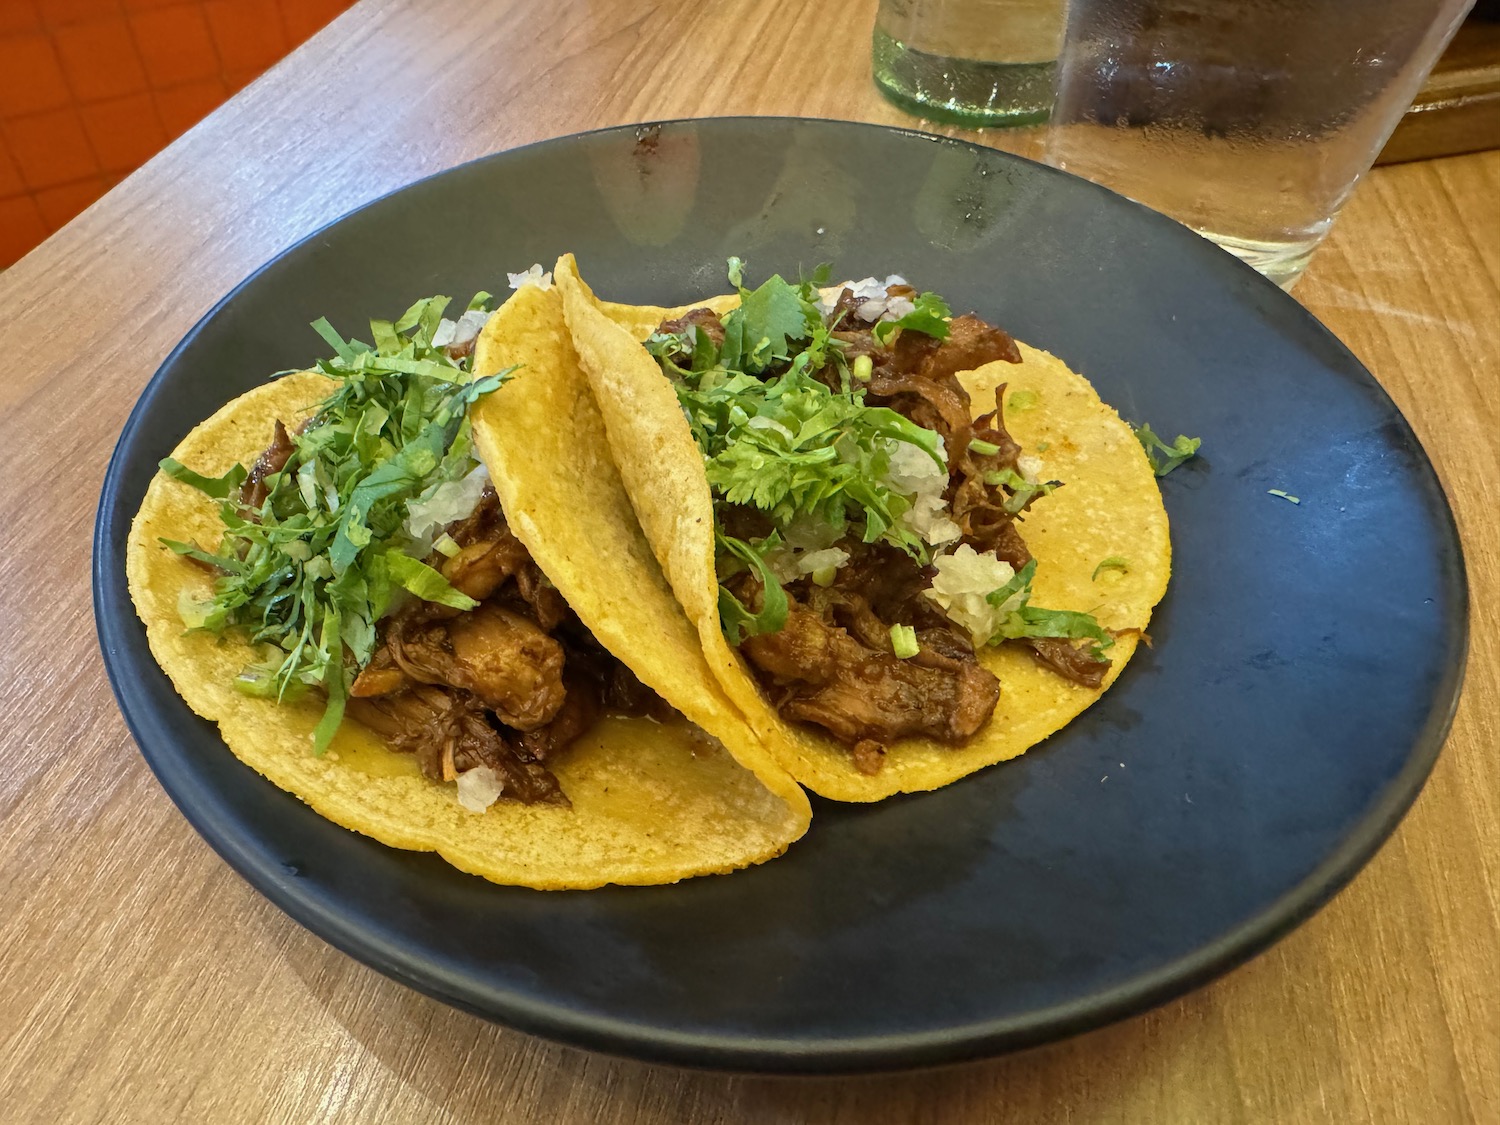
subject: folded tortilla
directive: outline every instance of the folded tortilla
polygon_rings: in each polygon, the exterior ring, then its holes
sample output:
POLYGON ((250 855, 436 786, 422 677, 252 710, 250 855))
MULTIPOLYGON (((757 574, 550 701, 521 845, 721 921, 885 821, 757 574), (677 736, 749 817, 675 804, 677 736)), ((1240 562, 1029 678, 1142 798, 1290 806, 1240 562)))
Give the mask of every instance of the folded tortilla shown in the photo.
MULTIPOLYGON (((672 882, 692 875, 726 872, 775 857, 806 830, 811 814, 806 796, 756 740, 709 671, 694 633, 652 558, 606 448, 602 426, 563 323, 560 294, 526 285, 492 317, 476 349, 475 370, 485 374, 516 363, 525 365, 472 413, 474 435, 513 532, 601 643, 689 719, 663 725, 644 718, 607 717, 549 763, 572 807, 499 802, 482 814, 467 812, 455 800, 455 787, 423 777, 413 755, 396 752, 358 722, 346 719, 326 755, 314 756, 311 733, 323 710, 321 698, 281 703, 240 694, 232 683, 256 654, 244 640, 183 631, 178 599, 204 600, 212 592, 212 574, 161 545, 160 538, 216 544, 222 530, 215 502, 189 486, 158 473, 132 526, 126 551, 129 587, 155 657, 193 711, 217 724, 226 745, 245 763, 329 819, 396 848, 435 851, 456 867, 500 883, 554 890, 672 882)), ((291 426, 309 414, 334 384, 321 374, 303 372, 260 387, 234 400, 189 434, 172 456, 206 474, 219 475, 236 462, 249 465, 264 447, 276 418, 291 426)))
POLYGON ((1167 518, 1153 471, 1131 429, 1088 383, 1055 357, 1021 344, 1022 364, 998 362, 960 375, 976 417, 993 409, 996 386, 1008 383, 1006 426, 1027 453, 1041 457, 1044 479, 1061 479, 1065 486, 1035 502, 1020 529, 1038 564, 1033 584, 1034 605, 1087 612, 1116 634, 1109 671, 1099 689, 1083 688, 1039 664, 1022 646, 1009 644, 983 650, 979 661, 1001 681, 1000 702, 987 725, 960 747, 922 738, 903 738, 888 749, 881 772, 869 777, 855 769, 850 752, 819 727, 785 720, 770 705, 743 659, 726 641, 720 625, 712 500, 703 461, 669 379, 639 341, 646 313, 628 316, 594 297, 569 254, 558 261, 554 274, 561 288, 570 332, 604 418, 609 444, 637 516, 678 599, 697 628, 705 657, 722 687, 776 761, 804 785, 826 798, 859 802, 938 788, 994 763, 1018 756, 1060 729, 1094 702, 1122 673, 1167 586, 1171 557, 1167 518), (1098 568, 1107 558, 1124 564, 1098 568))

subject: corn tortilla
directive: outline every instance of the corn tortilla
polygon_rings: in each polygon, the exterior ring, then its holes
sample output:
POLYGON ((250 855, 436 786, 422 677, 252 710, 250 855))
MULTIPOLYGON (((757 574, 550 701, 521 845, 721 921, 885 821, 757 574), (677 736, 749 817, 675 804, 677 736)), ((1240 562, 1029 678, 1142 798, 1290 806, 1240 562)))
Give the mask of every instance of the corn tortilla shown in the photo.
MULTIPOLYGON (((605 718, 550 765, 573 807, 498 802, 485 814, 467 813, 456 801, 454 788, 422 777, 413 755, 397 753, 359 723, 346 719, 326 756, 314 757, 311 733, 323 709, 318 698, 280 704, 238 693, 232 681, 256 655, 244 640, 185 632, 178 614, 179 598, 205 599, 214 581, 208 571, 161 546, 160 537, 214 544, 222 533, 215 503, 197 490, 158 473, 131 528, 127 549, 127 580, 153 654, 192 710, 217 724, 227 746, 246 764, 326 817, 393 847, 436 852, 456 867, 499 883, 554 889, 671 882, 693 875, 730 871, 777 856, 805 831, 811 814, 805 796, 752 740, 705 667, 687 622, 656 570, 599 439, 597 415, 576 392, 584 384, 563 330, 558 297, 526 286, 490 321, 483 361, 506 364, 524 359, 528 366, 488 399, 475 422, 476 437, 515 531, 583 620, 616 655, 700 723, 657 724, 645 719, 605 718), (706 729, 760 767, 762 781, 706 729), (522 339, 519 353, 507 352, 497 340, 522 339), (529 442, 522 457, 508 444, 518 437, 529 442)), ((258 387, 227 405, 185 437, 172 456, 208 475, 255 460, 276 420, 295 425, 330 391, 332 380, 304 372, 258 387)))
POLYGON ((1099 698, 1122 672, 1166 587, 1170 571, 1169 527, 1153 471, 1131 429, 1088 383, 1055 357, 1022 344, 1020 365, 998 362, 961 375, 977 416, 993 408, 996 385, 1009 384, 1006 426, 1029 454, 1041 456, 1043 479, 1061 479, 1066 485, 1035 503, 1020 528, 1038 564, 1033 586, 1035 605, 1088 612, 1119 635, 1109 654, 1112 664, 1100 689, 1081 687, 1042 667, 1019 645, 985 649, 979 660, 1001 680, 1000 702, 988 724, 958 748, 923 738, 903 738, 890 747, 878 775, 859 774, 848 750, 819 728, 786 721, 770 706, 740 655, 723 638, 718 608, 712 500, 699 451, 670 382, 650 355, 591 293, 570 255, 560 259, 554 272, 564 297, 568 326, 606 422, 610 447, 643 528, 679 601, 695 624, 709 666, 763 744, 798 781, 822 796, 855 803, 941 787, 993 763, 1016 757, 1057 731, 1099 698), (1126 559, 1126 569, 1095 570, 1107 558, 1126 559))
MULTIPOLYGON (((566 330, 559 291, 526 286, 487 325, 476 345, 474 368, 477 377, 519 364, 518 375, 470 412, 476 445, 490 472, 510 527, 597 640, 631 667, 638 677, 698 726, 721 740, 732 756, 784 803, 784 831, 804 832, 811 814, 806 795, 754 738, 708 668, 692 628, 656 564, 610 455, 601 417, 566 330)), ((674 310, 648 309, 648 315, 671 316, 674 310)))

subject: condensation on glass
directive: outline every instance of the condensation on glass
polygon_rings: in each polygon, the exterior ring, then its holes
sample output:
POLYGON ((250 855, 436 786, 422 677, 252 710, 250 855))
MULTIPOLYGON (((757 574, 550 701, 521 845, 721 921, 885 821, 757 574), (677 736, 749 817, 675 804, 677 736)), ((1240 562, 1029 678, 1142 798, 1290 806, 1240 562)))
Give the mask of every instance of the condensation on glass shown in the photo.
POLYGON ((1369 169, 1473 0, 1253 0, 1072 0, 1046 153, 1048 163, 1098 182, 1178 219, 1288 288, 1299 277, 1359 179, 1369 169))

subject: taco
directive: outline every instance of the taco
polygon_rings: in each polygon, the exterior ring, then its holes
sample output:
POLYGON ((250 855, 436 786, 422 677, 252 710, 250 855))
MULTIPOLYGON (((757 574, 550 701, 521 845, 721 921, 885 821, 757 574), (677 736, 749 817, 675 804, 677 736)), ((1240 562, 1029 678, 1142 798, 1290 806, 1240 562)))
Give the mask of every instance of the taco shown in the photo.
POLYGON ((1063 363, 893 277, 819 290, 822 277, 792 285, 775 276, 753 291, 741 286, 741 263, 730 260, 739 302, 664 319, 643 345, 616 322, 564 257, 555 267, 570 331, 605 418, 610 446, 639 519, 720 683, 772 754, 798 781, 825 797, 856 802, 940 787, 992 763, 1017 756, 1071 721, 1115 681, 1134 651, 1167 584, 1171 564, 1167 521, 1151 464, 1131 428, 1063 363))
POLYGON ((339 353, 313 371, 287 374, 232 401, 184 438, 150 486, 127 543, 128 582, 153 653, 191 709, 215 723, 235 756, 333 821, 397 848, 435 851, 454 866, 497 882, 549 889, 672 882, 691 875, 729 871, 777 856, 808 827, 808 798, 758 744, 708 669, 695 635, 650 554, 607 451, 601 422, 563 324, 560 294, 541 276, 521 276, 517 292, 491 317, 476 305, 456 321, 441 320, 445 298, 420 302, 396 323, 373 321, 374 346, 343 340, 324 322, 315 325, 339 353))

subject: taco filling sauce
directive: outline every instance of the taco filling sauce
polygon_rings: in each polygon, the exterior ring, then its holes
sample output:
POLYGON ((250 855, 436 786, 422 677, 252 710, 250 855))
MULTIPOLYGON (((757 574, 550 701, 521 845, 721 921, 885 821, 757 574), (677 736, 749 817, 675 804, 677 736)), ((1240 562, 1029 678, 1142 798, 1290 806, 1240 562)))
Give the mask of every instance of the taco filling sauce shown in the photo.
POLYGON ((824 728, 849 750, 860 773, 876 773, 890 744, 913 734, 958 746, 980 731, 996 707, 1001 685, 975 655, 986 644, 1021 642, 1054 674, 1092 689, 1105 679, 1113 637, 1087 614, 1029 605, 1035 565, 1020 526, 1029 507, 1062 483, 1042 480, 1037 455, 1027 455, 1005 430, 1003 384, 996 389, 994 409, 976 418, 956 374, 997 361, 1020 363, 1021 355, 1010 335, 972 315, 952 317, 944 301, 893 276, 820 292, 821 276, 794 286, 775 276, 752 292, 741 285, 741 264, 732 258, 729 271, 741 303, 722 317, 706 307, 661 324, 646 346, 673 382, 703 458, 714 499, 721 622, 771 701, 784 717, 824 728))

